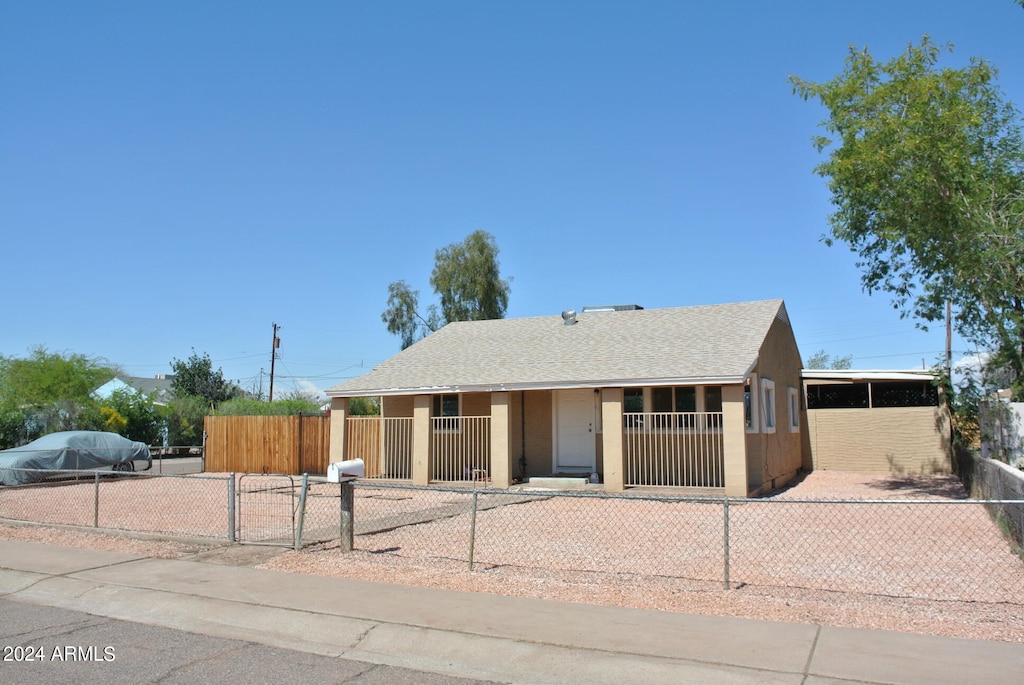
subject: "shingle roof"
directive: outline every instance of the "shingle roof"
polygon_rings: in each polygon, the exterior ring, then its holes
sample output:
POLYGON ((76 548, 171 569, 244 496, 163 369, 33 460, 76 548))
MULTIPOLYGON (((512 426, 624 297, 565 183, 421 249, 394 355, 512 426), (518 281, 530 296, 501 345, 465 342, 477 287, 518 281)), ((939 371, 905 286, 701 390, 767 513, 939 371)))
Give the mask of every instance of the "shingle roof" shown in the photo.
POLYGON ((170 398, 172 382, 170 378, 156 378, 136 377, 124 375, 115 377, 95 390, 94 394, 103 398, 109 398, 113 392, 130 388, 151 398, 155 404, 166 405, 170 398))
POLYGON ((123 377, 123 381, 145 394, 154 396, 162 401, 165 401, 171 396, 172 382, 171 378, 128 377, 123 377))
POLYGON ((581 387, 742 382, 756 362, 762 344, 775 318, 788 319, 782 299, 732 304, 580 314, 575 325, 565 325, 559 316, 451 323, 387 360, 367 374, 328 389, 328 396, 351 396, 581 387))

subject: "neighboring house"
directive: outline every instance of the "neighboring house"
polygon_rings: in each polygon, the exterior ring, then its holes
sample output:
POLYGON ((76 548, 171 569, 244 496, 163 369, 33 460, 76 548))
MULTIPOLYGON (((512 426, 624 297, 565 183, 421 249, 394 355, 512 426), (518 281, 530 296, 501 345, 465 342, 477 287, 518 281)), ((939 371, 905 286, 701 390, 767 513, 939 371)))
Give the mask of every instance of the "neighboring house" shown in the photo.
POLYGON ((907 475, 945 474, 951 472, 951 433, 949 417, 937 387, 936 372, 925 370, 890 371, 852 370, 803 370, 812 468, 872 474, 907 475))
POLYGON ((489 480, 493 487, 506 487, 526 477, 558 474, 597 475, 610 492, 641 486, 668 486, 736 496, 753 496, 785 484, 801 469, 807 428, 801 395, 801 360, 783 300, 647 310, 631 306, 543 317, 452 323, 387 360, 365 375, 331 388, 331 461, 364 458, 368 477, 408 479, 414 483, 489 480), (381 396, 381 417, 348 416, 349 398, 381 396))
POLYGON ((99 399, 107 399, 115 392, 122 390, 129 390, 138 392, 150 398, 155 405, 166 406, 171 398, 171 390, 173 375, 167 374, 161 374, 152 378, 127 376, 115 377, 91 393, 99 399))

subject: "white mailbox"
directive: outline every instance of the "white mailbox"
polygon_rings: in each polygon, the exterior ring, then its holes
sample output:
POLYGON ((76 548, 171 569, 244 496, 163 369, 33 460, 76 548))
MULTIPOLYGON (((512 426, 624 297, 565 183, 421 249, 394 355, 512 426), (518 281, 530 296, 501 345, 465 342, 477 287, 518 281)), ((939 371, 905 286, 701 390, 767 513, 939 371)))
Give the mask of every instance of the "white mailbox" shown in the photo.
POLYGON ((364 477, 365 473, 364 462, 362 459, 355 459, 338 462, 330 463, 328 467, 327 476, 328 482, 337 483, 350 481, 364 477))

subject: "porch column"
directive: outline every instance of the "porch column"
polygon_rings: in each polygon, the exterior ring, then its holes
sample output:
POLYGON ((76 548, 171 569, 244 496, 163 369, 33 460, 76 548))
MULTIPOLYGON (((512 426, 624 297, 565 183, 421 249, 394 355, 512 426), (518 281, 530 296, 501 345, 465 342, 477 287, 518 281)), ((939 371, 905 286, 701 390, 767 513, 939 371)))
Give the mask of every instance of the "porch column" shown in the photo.
POLYGON ((430 395, 414 395, 412 450, 413 448, 412 481, 413 485, 429 485, 431 472, 431 404, 432 400, 430 395))
POLYGON ((747 484, 746 439, 744 400, 744 389, 742 384, 722 386, 723 416, 723 446, 725 485, 725 494, 729 497, 746 497, 748 493, 747 484))
POLYGON ((623 414, 623 388, 604 388, 601 395, 603 462, 603 472, 605 491, 610 492, 622 492, 624 488, 623 414))
POLYGON ((333 397, 331 401, 331 408, 329 442, 329 462, 340 462, 346 459, 345 449, 346 439, 346 422, 348 417, 349 397, 333 397))
POLYGON ((491 485, 496 488, 507 488, 511 486, 512 480, 511 427, 510 415, 511 405, 511 396, 509 392, 491 392, 490 428, 490 467, 491 485))

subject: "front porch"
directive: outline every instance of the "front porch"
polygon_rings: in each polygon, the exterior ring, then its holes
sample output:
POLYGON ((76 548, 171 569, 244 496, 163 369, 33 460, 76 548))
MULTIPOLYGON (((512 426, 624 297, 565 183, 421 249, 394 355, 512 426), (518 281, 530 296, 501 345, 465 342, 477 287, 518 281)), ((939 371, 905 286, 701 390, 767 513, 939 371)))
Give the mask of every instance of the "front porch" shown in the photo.
POLYGON ((520 393, 499 392, 489 393, 489 416, 432 416, 432 395, 410 396, 411 416, 347 416, 347 399, 337 398, 332 411, 331 460, 363 458, 368 479, 389 479, 419 484, 485 483, 492 487, 507 488, 530 477, 575 474, 584 479, 596 470, 606 491, 617 492, 629 488, 683 488, 709 494, 746 495, 746 480, 742 388, 723 393, 722 412, 624 412, 622 389, 608 388, 593 392, 597 410, 588 429, 597 455, 592 467, 560 469, 558 413, 552 400, 538 410, 520 393), (526 459, 527 447, 542 443, 546 437, 551 443, 549 454, 526 459))

